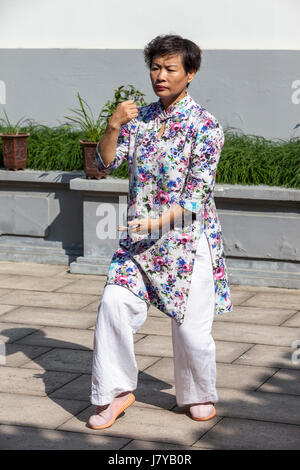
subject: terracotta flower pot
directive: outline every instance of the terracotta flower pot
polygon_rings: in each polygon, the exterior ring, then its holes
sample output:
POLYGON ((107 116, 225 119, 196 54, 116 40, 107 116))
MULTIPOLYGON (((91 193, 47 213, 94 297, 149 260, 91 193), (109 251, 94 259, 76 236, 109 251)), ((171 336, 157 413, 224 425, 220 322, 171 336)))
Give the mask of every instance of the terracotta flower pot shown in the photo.
POLYGON ((95 178, 97 179, 106 178, 107 174, 102 171, 98 170, 96 164, 96 150, 97 142, 91 142, 83 140, 79 140, 82 146, 84 162, 84 169, 86 176, 87 179, 95 178))
POLYGON ((21 133, 17 134, 0 134, 0 136, 2 139, 2 144, 3 158, 4 166, 7 171, 11 169, 15 171, 19 169, 25 169, 27 162, 27 140, 30 133, 21 133))

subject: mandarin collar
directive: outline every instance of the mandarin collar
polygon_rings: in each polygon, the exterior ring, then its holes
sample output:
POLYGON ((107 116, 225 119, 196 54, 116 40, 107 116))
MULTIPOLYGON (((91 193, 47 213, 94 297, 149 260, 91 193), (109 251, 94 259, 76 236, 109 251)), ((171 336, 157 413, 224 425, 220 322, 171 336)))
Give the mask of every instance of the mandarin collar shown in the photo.
POLYGON ((187 91, 186 95, 179 101, 175 103, 169 108, 165 110, 162 103, 160 98, 157 102, 157 114, 160 120, 164 121, 170 118, 178 117, 180 120, 184 119, 188 119, 190 113, 188 111, 190 107, 194 105, 194 101, 187 91))

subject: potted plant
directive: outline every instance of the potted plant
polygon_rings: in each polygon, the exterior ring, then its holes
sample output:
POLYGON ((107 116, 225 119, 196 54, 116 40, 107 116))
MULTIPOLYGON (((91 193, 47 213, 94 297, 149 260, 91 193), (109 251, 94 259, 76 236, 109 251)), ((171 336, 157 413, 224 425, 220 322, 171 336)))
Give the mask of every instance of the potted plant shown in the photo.
POLYGON ((22 118, 14 125, 12 125, 5 110, 4 110, 5 119, 2 118, 0 121, 3 132, 0 135, 2 139, 2 146, 3 160, 4 166, 6 170, 12 170, 25 169, 27 162, 27 140, 30 134, 25 132, 20 132, 20 126, 21 122, 25 122, 24 118, 22 118))
POLYGON ((135 101, 138 106, 144 106, 146 104, 143 98, 144 94, 135 89, 132 85, 129 85, 127 90, 124 86, 121 86, 115 90, 114 98, 113 101, 107 101, 100 111, 96 120, 95 119, 90 107, 84 99, 77 93, 78 101, 79 99, 80 109, 70 109, 75 115, 76 117, 64 116, 67 120, 71 121, 70 127, 79 126, 83 132, 85 139, 81 140, 80 141, 83 150, 84 164, 84 170, 87 178, 89 179, 93 177, 97 179, 105 178, 108 175, 104 172, 97 169, 96 162, 96 147, 106 128, 108 121, 120 102, 131 99, 135 101))

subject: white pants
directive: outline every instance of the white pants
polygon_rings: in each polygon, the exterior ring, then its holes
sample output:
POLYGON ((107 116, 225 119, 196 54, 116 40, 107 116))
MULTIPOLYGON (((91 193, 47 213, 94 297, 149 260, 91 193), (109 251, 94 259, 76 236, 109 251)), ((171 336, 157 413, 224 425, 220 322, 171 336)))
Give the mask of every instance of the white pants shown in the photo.
MULTIPOLYGON (((197 249, 187 307, 184 322, 180 325, 173 319, 169 317, 172 324, 172 341, 174 357, 174 374, 177 406, 182 406, 193 403, 200 403, 208 401, 217 402, 215 345, 211 332, 215 309, 215 297, 212 267, 208 243, 205 234, 202 233, 197 249)), ((146 320, 149 306, 146 302, 138 297, 126 288, 116 285, 107 285, 104 289, 99 309, 95 328, 91 391, 90 399, 92 404, 103 405, 110 403, 116 396, 125 391, 132 391, 137 388, 138 374, 138 368, 135 357, 133 336, 141 327, 146 320)))

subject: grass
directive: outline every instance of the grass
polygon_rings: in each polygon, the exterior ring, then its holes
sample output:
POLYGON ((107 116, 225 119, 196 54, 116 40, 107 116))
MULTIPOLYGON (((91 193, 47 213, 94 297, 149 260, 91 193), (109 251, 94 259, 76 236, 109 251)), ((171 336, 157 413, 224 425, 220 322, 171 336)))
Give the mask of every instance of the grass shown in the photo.
MULTIPOLYGON (((83 162, 81 146, 79 142, 83 135, 81 131, 75 131, 63 125, 55 127, 49 127, 42 125, 33 124, 22 128, 22 132, 29 132, 30 136, 28 140, 27 164, 26 168, 30 169, 47 171, 54 170, 64 171, 83 170, 83 162)), ((3 168, 2 147, 1 142, 0 154, 0 164, 3 168)), ((0 133, 2 131, 0 126, 0 133)))
POLYGON ((291 139, 289 141, 281 139, 273 140, 268 140, 260 136, 246 135, 230 131, 225 131, 225 141, 218 167, 216 178, 217 183, 256 185, 263 184, 273 186, 280 186, 300 189, 300 138, 291 139))
MULTIPOLYGON (((273 186, 279 186, 300 189, 300 137, 287 141, 280 139, 274 141, 258 136, 239 134, 229 129, 225 134, 225 142, 218 166, 216 178, 217 183, 254 185, 263 184, 273 186)), ((30 136, 28 140, 28 159, 27 168, 45 171, 53 170, 64 171, 83 170, 83 160, 81 146, 78 140, 84 138, 83 132, 72 129, 63 124, 56 127, 49 127, 32 123, 22 128, 22 132, 29 132, 30 136)), ((110 173, 111 177, 128 178, 128 165, 126 161, 120 167, 110 173)), ((2 143, 0 138, 0 166, 3 167, 2 150, 2 143)), ((0 132, 5 129, 0 127, 0 132)))

